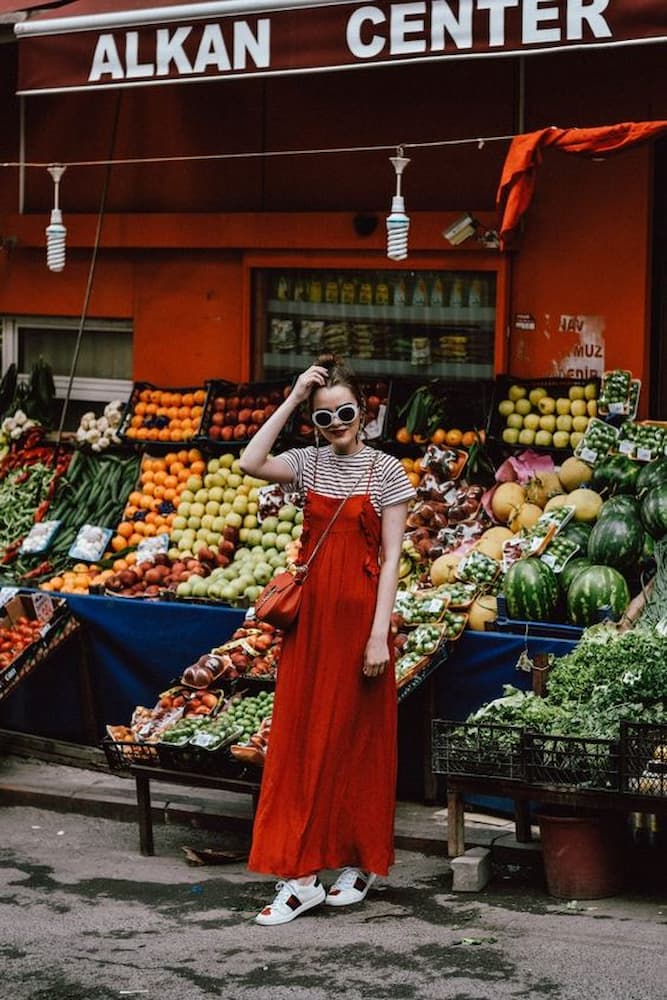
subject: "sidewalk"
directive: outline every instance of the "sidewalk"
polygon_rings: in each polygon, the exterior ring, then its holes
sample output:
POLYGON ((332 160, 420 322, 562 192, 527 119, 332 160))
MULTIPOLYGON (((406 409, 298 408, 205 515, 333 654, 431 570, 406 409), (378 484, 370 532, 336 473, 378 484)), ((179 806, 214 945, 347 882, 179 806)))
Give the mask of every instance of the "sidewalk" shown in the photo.
MULTIPOLYGON (((120 775, 9 755, 0 758, 0 805, 25 805, 128 822, 138 822, 134 781, 120 775)), ((156 782, 151 784, 151 799, 154 824, 177 824, 215 830, 233 829, 249 833, 251 828, 251 800, 249 795, 193 788, 156 782)), ((430 806, 412 802, 398 802, 396 811, 395 842, 397 848, 435 855, 447 856, 447 810, 442 805, 430 806)), ((513 820, 474 812, 466 812, 466 847, 486 846, 505 863, 535 864, 540 862, 540 843, 520 844, 515 840, 513 820)))

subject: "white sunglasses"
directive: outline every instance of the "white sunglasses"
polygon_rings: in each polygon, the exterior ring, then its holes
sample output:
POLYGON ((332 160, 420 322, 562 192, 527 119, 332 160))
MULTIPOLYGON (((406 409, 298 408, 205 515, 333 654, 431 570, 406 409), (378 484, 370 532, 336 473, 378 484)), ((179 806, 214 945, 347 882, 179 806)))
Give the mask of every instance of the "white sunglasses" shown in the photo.
POLYGON ((357 403, 347 402, 341 404, 333 410, 327 409, 317 409, 312 412, 311 417, 313 423, 320 429, 328 429, 332 424, 335 417, 341 424, 350 424, 356 419, 359 413, 359 407, 357 403))

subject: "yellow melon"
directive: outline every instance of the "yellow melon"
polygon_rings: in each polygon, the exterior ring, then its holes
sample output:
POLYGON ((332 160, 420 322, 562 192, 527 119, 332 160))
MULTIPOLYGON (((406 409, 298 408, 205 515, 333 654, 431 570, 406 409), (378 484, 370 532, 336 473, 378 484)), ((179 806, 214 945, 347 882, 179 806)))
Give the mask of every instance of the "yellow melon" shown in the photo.
POLYGON ((518 483, 514 482, 506 482, 499 485, 494 492, 491 501, 491 507, 493 515, 498 521, 506 525, 514 510, 521 506, 525 499, 526 495, 524 487, 518 483))
POLYGON ((592 468, 580 459, 572 455, 562 463, 558 472, 558 477, 564 488, 568 493, 580 487, 581 485, 590 481, 592 477, 592 468))
POLYGON ((468 615, 467 627, 475 631, 485 631, 485 623, 497 620, 497 601, 495 596, 487 594, 478 597, 472 604, 469 610, 468 615))
POLYGON ((543 512, 542 508, 536 504, 528 502, 524 502, 521 506, 515 509, 510 516, 508 522, 508 526, 512 532, 516 534, 523 529, 528 529, 533 527, 543 512))
POLYGON ((504 541, 513 537, 513 533, 508 527, 500 526, 494 526, 483 533, 473 548, 498 561, 502 560, 502 550, 504 541))

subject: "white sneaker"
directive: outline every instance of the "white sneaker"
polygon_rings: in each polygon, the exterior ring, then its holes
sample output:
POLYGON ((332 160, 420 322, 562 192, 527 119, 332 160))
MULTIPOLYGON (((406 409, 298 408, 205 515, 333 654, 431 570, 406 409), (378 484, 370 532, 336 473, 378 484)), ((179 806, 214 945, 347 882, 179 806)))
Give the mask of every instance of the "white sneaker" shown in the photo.
POLYGON ((346 867, 341 872, 336 881, 327 894, 325 900, 325 905, 336 906, 345 906, 363 901, 376 878, 375 873, 362 871, 356 868, 346 867))
POLYGON ((277 894, 272 902, 265 907, 255 918, 256 923, 264 926, 277 925, 289 922, 302 913, 322 903, 325 899, 325 889, 317 876, 312 884, 306 885, 299 884, 295 879, 280 881, 276 884, 277 894))

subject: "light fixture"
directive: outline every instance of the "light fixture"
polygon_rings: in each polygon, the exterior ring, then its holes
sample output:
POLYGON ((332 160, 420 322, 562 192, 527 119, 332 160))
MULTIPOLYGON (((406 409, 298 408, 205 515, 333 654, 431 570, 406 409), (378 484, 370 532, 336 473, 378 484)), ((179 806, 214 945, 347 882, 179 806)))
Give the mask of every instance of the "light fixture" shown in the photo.
POLYGON ((55 272, 63 271, 65 265, 66 241, 66 228, 62 222, 62 215, 59 205, 59 183, 67 167, 61 165, 52 165, 47 168, 54 182, 54 206, 51 212, 50 223, 46 228, 47 248, 47 265, 49 269, 55 272))
POLYGON ((443 231, 442 235, 452 246, 457 246, 476 234, 479 224, 468 212, 455 221, 453 224, 443 231))
POLYGON ((403 155, 403 147, 399 146, 396 151, 396 156, 389 158, 394 168, 396 175, 396 192, 392 199, 391 212, 386 220, 387 234, 387 255, 389 259, 398 261, 406 259, 408 254, 408 233, 410 221, 405 212, 404 198, 401 193, 401 181, 402 175, 410 160, 403 155))

